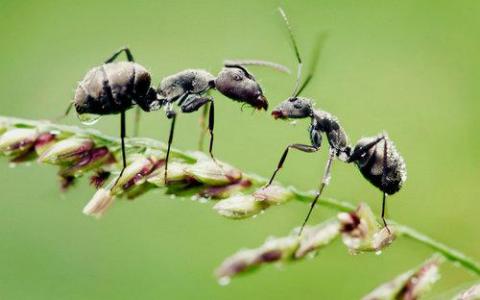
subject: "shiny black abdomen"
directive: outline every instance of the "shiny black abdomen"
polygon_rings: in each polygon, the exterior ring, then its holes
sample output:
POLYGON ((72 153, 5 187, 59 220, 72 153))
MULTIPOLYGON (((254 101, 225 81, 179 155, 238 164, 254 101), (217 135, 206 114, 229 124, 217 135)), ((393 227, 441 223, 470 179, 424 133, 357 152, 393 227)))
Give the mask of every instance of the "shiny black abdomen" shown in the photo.
POLYGON ((363 176, 372 184, 378 188, 382 191, 390 195, 394 194, 399 191, 403 184, 404 178, 401 173, 402 171, 402 166, 401 166, 395 162, 392 165, 392 161, 387 163, 385 179, 383 181, 383 174, 382 170, 383 164, 383 158, 375 155, 371 153, 369 153, 370 156, 366 164, 358 167, 363 176))
POLYGON ((78 86, 75 94, 74 101, 75 107, 78 114, 88 113, 102 115, 119 113, 132 107, 138 98, 145 96, 150 86, 151 80, 149 73, 143 66, 133 62, 114 62, 95 67, 88 72, 78 86))

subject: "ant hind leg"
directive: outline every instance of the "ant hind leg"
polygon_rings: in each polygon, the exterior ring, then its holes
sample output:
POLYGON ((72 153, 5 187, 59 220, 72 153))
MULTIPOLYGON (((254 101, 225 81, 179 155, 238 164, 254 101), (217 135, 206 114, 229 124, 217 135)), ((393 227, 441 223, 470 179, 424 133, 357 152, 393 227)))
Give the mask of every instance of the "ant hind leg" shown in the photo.
POLYGON ((105 61, 105 64, 113 62, 122 52, 125 52, 126 56, 128 61, 133 62, 134 62, 134 59, 132 54, 129 48, 127 47, 123 47, 115 52, 112 56, 105 61))
POLYGON ((67 117, 70 113, 74 105, 74 101, 70 102, 65 111, 62 115, 58 116, 53 120, 55 121, 59 121, 67 117))
POLYGON ((126 160, 125 142, 126 132, 126 116, 125 111, 122 111, 121 114, 121 143, 122 163, 122 168, 120 173, 112 187, 111 190, 117 185, 125 170, 127 165, 126 160))

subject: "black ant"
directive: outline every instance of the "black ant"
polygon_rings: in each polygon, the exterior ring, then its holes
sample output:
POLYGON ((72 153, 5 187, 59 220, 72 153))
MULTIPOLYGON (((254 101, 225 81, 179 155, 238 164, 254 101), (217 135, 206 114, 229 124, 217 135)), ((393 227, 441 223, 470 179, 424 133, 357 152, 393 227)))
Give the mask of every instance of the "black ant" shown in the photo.
MULTIPOLYGON (((245 67, 247 65, 254 65, 267 66, 282 72, 290 73, 286 67, 270 62, 258 60, 238 60, 236 61, 225 61, 223 68, 216 77, 207 71, 199 69, 187 69, 166 77, 161 82, 157 90, 161 103, 164 107, 167 118, 172 119, 169 136, 165 167, 165 180, 167 177, 167 170, 170 148, 173 138, 176 117, 176 113, 173 108, 174 102, 178 105, 183 113, 190 113, 196 111, 206 104, 210 103, 208 122, 208 130, 210 134, 209 153, 213 160, 215 160, 213 155, 214 127, 214 99, 207 94, 210 90, 215 89, 228 98, 232 100, 240 102, 259 110, 268 110, 268 103, 259 84, 254 77, 245 67)), ((203 113, 202 124, 206 114, 206 108, 203 113)), ((202 135, 200 141, 200 146, 202 143, 202 135)))
POLYGON ((392 194, 398 191, 405 180, 405 165, 403 159, 396 150, 390 140, 385 135, 375 138, 366 138, 359 141, 353 150, 348 145, 348 137, 336 117, 327 112, 314 109, 312 100, 299 96, 312 79, 317 61, 322 39, 317 40, 312 67, 304 82, 300 85, 302 66, 302 60, 290 24, 284 11, 279 7, 280 13, 287 27, 298 63, 297 81, 292 96, 280 103, 272 112, 272 116, 276 119, 286 119, 311 118, 311 123, 309 128, 311 145, 303 144, 289 144, 282 155, 277 167, 267 185, 271 185, 276 175, 285 162, 289 149, 296 149, 309 154, 320 150, 322 139, 322 133, 326 135, 329 145, 329 156, 319 188, 299 232, 301 233, 310 216, 313 209, 325 187, 329 182, 333 161, 336 157, 348 163, 355 162, 365 178, 378 188, 383 191, 382 218, 386 227, 387 226, 384 218, 386 194, 392 194), (379 150, 381 145, 384 149, 383 152, 379 150))

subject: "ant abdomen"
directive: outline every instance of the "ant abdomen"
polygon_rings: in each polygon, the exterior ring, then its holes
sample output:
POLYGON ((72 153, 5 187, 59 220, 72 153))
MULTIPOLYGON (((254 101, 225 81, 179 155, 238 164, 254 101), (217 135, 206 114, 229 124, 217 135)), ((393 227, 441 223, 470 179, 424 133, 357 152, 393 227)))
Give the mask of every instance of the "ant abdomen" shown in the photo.
POLYGON ((91 69, 79 84, 76 90, 74 101, 75 107, 78 114, 82 114, 86 113, 99 115, 116 114, 125 111, 134 105, 136 99, 145 98, 150 87, 151 79, 149 72, 142 66, 133 62, 116 62, 102 65, 91 69))
MULTIPOLYGON (((355 161, 360 171, 365 178, 375 186, 387 194, 391 195, 399 191, 406 180, 406 168, 404 160, 396 148, 394 144, 388 137, 385 137, 367 151, 359 158, 355 161), (387 155, 385 160, 385 151, 387 155)), ((366 145, 375 141, 379 137, 369 137, 359 140, 354 149, 354 151, 366 145)))

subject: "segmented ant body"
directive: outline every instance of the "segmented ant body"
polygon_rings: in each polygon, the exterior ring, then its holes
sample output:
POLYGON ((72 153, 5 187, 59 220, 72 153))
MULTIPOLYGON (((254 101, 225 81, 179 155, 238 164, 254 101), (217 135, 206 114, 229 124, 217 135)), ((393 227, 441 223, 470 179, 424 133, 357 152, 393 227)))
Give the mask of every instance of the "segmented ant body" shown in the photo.
POLYGON ((170 148, 173 138, 176 115, 173 105, 175 103, 181 108, 182 113, 190 113, 196 111, 206 104, 210 103, 208 122, 208 129, 210 134, 209 153, 214 160, 213 152, 214 128, 214 98, 206 94, 211 90, 215 89, 228 98, 232 100, 247 104, 259 110, 268 108, 268 102, 259 84, 254 77, 245 67, 245 65, 257 65, 268 66, 280 71, 288 72, 287 68, 271 62, 252 60, 246 60, 244 61, 229 61, 225 62, 224 67, 216 77, 207 71, 199 69, 188 69, 169 76, 162 80, 157 90, 161 103, 165 107, 166 116, 172 120, 170 131, 165 168, 165 178, 167 178, 167 170, 170 148))
POLYGON ((314 54, 312 67, 304 82, 300 85, 302 62, 294 36, 285 12, 280 8, 280 12, 289 31, 290 37, 298 62, 297 82, 292 96, 280 103, 272 112, 272 116, 276 119, 288 119, 311 118, 309 131, 311 145, 301 144, 291 144, 285 149, 277 166, 267 186, 271 184, 284 163, 288 154, 289 149, 294 149, 309 153, 317 152, 321 148, 322 134, 326 135, 329 146, 329 156, 319 188, 300 230, 301 233, 310 216, 313 209, 324 189, 329 182, 333 162, 336 157, 347 163, 355 163, 364 177, 383 192, 382 216, 385 226, 387 226, 384 216, 386 196, 398 192, 406 179, 406 167, 403 159, 386 135, 361 139, 352 149, 348 144, 348 139, 346 133, 336 117, 325 111, 314 109, 312 100, 298 96, 312 79, 317 62, 320 46, 318 42, 314 54))

